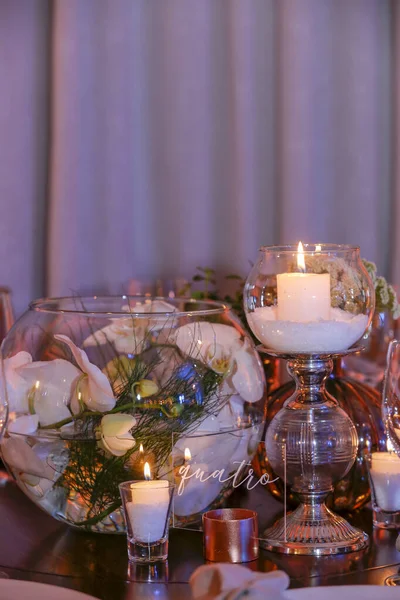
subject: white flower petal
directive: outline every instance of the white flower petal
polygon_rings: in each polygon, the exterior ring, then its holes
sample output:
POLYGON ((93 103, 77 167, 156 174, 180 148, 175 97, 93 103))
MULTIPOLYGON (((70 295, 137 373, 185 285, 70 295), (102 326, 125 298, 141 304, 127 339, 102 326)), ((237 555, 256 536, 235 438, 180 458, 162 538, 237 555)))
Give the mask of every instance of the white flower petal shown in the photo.
POLYGON ((19 352, 15 355, 11 357, 4 360, 4 363, 10 366, 14 370, 20 367, 28 364, 32 362, 32 357, 28 352, 22 351, 20 352, 19 352))
POLYGON ((136 423, 136 419, 132 416, 127 414, 120 413, 116 414, 105 415, 102 419, 101 422, 101 429, 104 436, 117 436, 122 435, 128 432, 133 428, 136 423))
MULTIPOLYGON (((181 438, 175 445, 173 452, 184 452, 185 447, 189 448, 192 456, 190 463, 192 473, 199 469, 204 472, 204 478, 216 471, 225 470, 224 477, 228 477, 231 471, 231 457, 235 455, 240 439, 236 432, 226 432, 215 435, 207 435, 205 429, 201 430, 205 435, 201 435, 198 427, 192 435, 181 438)), ((177 516, 185 516, 194 514, 205 509, 213 502, 224 486, 218 479, 211 478, 201 482, 199 478, 193 477, 185 482, 184 490, 181 495, 175 494, 174 501, 174 511, 177 516)), ((215 424, 209 422, 210 427, 215 424)))
POLYGON ((225 351, 229 351, 233 343, 241 337, 240 332, 231 326, 206 322, 194 322, 182 326, 177 329, 175 333, 175 340, 177 345, 183 353, 195 358, 199 358, 205 362, 207 354, 215 354, 217 345, 221 346, 225 351))
POLYGON ((247 338, 239 349, 234 353, 233 357, 236 362, 236 371, 232 377, 232 382, 236 390, 245 401, 252 403, 261 399, 264 391, 264 374, 262 365, 258 355, 251 346, 247 338))
POLYGON ((129 331, 132 329, 132 319, 128 318, 123 318, 119 319, 112 319, 110 324, 98 330, 84 340, 83 345, 85 347, 100 345, 107 343, 112 343, 116 340, 118 336, 124 334, 124 330, 129 331))
POLYGON ((27 365, 32 362, 32 358, 29 353, 22 351, 9 358, 3 359, 3 366, 5 381, 5 388, 7 392, 7 399, 10 412, 24 413, 28 412, 28 399, 29 385, 23 380, 19 374, 19 368, 27 365))
POLYGON ((1 448, 2 455, 4 460, 11 468, 41 477, 47 477, 49 468, 39 459, 27 442, 19 437, 10 437, 2 441, 1 448))
POLYGON ((71 363, 63 359, 56 359, 49 361, 40 361, 32 363, 20 368, 18 372, 21 376, 30 386, 30 393, 33 399, 34 410, 38 414, 41 426, 48 425, 59 421, 69 417, 71 414, 67 406, 70 402, 73 393, 78 379, 81 375, 81 371, 71 363))
POLYGON ((55 335, 55 338, 65 343, 70 349, 78 365, 84 373, 88 375, 87 385, 89 397, 83 397, 83 400, 90 410, 98 410, 102 411, 111 410, 115 405, 115 400, 110 382, 104 373, 95 365, 90 362, 86 353, 75 345, 70 338, 64 335, 55 335))
POLYGON ((233 429, 237 427, 243 414, 244 410, 244 402, 242 398, 237 395, 233 395, 226 404, 222 408, 217 415, 217 420, 221 429, 233 429))
POLYGON ((146 337, 146 323, 142 324, 137 320, 129 317, 127 318, 113 319, 111 323, 103 328, 94 333, 83 341, 84 347, 106 344, 113 344, 115 348, 118 352, 129 354, 136 354, 143 351, 146 337))
POLYGON ((105 448, 112 454, 116 456, 122 456, 128 451, 134 447, 136 442, 129 432, 118 437, 114 436, 102 436, 102 441, 105 448))
POLYGON ((38 415, 34 414, 35 415, 25 415, 17 418, 7 425, 7 430, 10 435, 15 434, 30 434, 35 432, 38 428, 39 424, 39 420, 38 415))

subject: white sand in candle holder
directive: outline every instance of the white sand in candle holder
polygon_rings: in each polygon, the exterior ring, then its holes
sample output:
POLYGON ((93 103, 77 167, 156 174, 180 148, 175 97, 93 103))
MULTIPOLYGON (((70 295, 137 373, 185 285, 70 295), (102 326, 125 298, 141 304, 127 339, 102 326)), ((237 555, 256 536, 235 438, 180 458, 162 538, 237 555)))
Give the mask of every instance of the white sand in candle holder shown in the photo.
POLYGON ((254 312, 247 315, 248 321, 255 336, 268 348, 283 352, 302 352, 307 353, 330 352, 340 352, 349 348, 363 336, 368 324, 368 316, 361 314, 356 315, 338 308, 331 308, 329 321, 323 319, 307 322, 285 321, 277 319, 277 306, 270 307, 257 307, 254 312))

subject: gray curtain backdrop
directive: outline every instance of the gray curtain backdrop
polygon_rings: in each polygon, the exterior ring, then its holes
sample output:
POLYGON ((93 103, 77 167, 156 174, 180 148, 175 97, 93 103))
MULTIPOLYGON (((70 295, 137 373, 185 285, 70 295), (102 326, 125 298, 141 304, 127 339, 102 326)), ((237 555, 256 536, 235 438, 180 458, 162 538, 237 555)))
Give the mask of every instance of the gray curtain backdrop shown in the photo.
POLYGON ((397 1, 381 0, 53 0, 0 0, 0 284, 12 286, 18 314, 33 297, 86 292, 121 292, 131 279, 191 277, 197 265, 216 267, 221 274, 234 271, 246 273, 259 245, 302 240, 360 244, 363 256, 376 261, 381 272, 400 284, 400 12, 397 1))

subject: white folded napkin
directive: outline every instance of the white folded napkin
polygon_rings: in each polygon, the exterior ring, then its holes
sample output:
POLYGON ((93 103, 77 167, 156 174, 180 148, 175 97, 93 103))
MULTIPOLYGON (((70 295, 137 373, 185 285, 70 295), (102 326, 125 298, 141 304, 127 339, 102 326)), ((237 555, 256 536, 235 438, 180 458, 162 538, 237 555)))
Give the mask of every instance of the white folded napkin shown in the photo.
POLYGON ((284 571, 274 571, 267 573, 254 572, 244 566, 225 563, 216 563, 211 565, 200 566, 191 576, 189 582, 194 600, 279 600, 283 591, 287 589, 290 579, 284 571))

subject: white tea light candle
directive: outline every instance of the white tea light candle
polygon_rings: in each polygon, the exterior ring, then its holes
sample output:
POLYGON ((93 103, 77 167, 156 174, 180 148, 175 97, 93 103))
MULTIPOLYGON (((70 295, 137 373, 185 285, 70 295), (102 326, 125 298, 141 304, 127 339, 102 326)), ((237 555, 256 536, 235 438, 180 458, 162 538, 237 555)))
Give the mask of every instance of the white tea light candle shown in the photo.
POLYGON ((373 485, 376 505, 383 510, 389 512, 400 511, 400 458, 394 452, 374 452, 371 456, 371 463, 370 474, 373 485))
POLYGON ((144 480, 131 484, 131 501, 126 503, 125 507, 128 514, 127 518, 129 521, 133 536, 136 541, 148 543, 156 542, 163 537, 165 528, 170 499, 169 489, 169 482, 162 480, 144 480))

